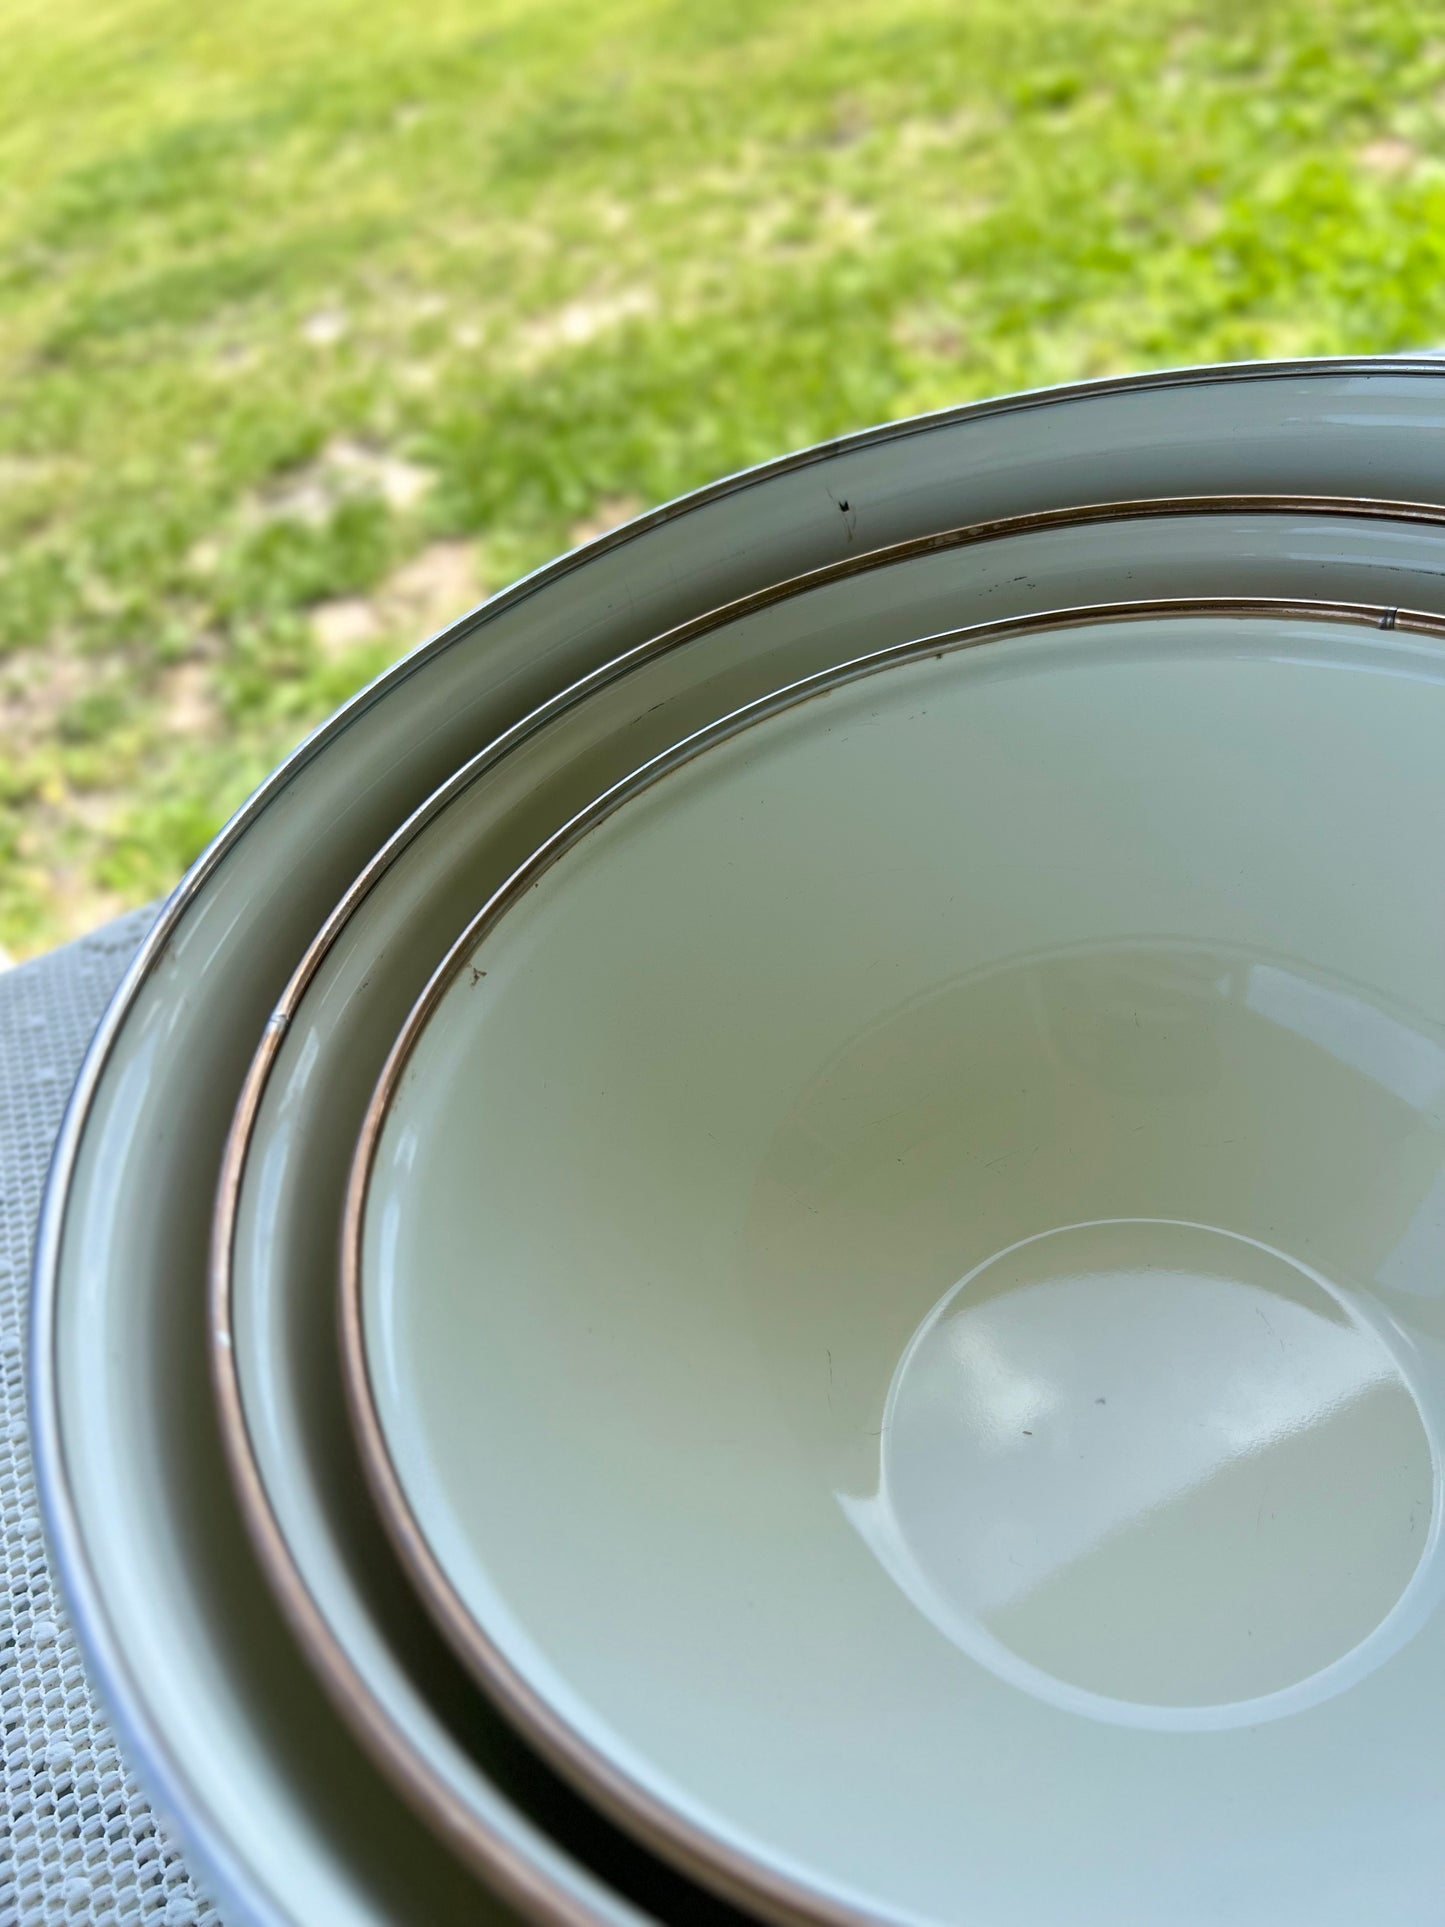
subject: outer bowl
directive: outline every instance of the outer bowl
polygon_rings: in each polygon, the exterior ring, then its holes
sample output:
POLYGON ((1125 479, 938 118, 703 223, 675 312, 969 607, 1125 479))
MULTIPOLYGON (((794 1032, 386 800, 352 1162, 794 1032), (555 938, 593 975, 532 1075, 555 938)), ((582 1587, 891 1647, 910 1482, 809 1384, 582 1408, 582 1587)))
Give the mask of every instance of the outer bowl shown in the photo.
MULTIPOLYGON (((117 993, 86 1061, 58 1140, 37 1242, 30 1328, 31 1435, 50 1544, 77 1634, 135 1770, 233 1921, 350 1927, 477 1917, 478 1892, 405 1814, 334 1720, 273 1611, 232 1500, 210 1402, 204 1305, 213 1190, 236 1099, 267 1016, 330 908, 387 837, 459 764, 565 684, 653 634, 776 581, 864 549, 989 517, 1127 496, 1259 492, 1428 500, 1437 493, 1445 372, 1425 358, 1191 370, 1010 399, 878 430, 782 460, 658 511, 530 578, 422 647, 328 723, 239 813, 180 886, 117 993)), ((570 1923, 619 1917, 606 1877, 500 1797, 488 1817, 493 1880, 510 1901, 541 1918, 570 1923)))
POLYGON ((1445 655, 1439 622, 1372 612, 1174 606, 969 630, 809 680, 667 754, 582 814, 496 895, 416 1010, 381 1084, 353 1177, 347 1336, 362 1446, 396 1538, 446 1630, 533 1739, 664 1850, 782 1919, 1025 1923, 1136 1920, 1345 1923, 1367 1890, 1392 1921, 1434 1917, 1445 1678, 1440 1452, 1445 1406, 1439 1299, 1445 1243, 1445 906, 1435 849, 1445 810, 1445 655))

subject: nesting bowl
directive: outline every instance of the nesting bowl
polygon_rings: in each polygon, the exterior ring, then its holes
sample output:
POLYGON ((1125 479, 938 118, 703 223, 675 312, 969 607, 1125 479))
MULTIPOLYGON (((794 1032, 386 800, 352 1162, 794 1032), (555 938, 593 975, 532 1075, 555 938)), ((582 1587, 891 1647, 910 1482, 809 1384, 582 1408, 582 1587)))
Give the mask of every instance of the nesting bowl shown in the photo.
MULTIPOLYGON (((622 686, 639 659, 747 597, 762 627, 807 571, 847 572, 835 641, 792 676, 871 649, 868 554, 900 542, 959 553, 958 604, 930 626, 1139 594, 1312 594, 1439 609, 1438 454, 1445 376, 1429 359, 1187 370, 987 403, 802 452, 652 513, 515 586, 416 651, 331 720, 239 811, 168 904, 101 1024, 60 1133, 36 1249, 29 1408, 46 1527, 74 1627, 135 1772, 229 1920, 272 1927, 534 1920, 556 1927, 634 1927, 706 1917, 702 1880, 762 1915, 833 1919, 852 1911, 1043 1921, 1180 1917, 1187 1883, 1230 1920, 1436 1919, 1435 1765, 1417 1742, 1429 1718, 1434 1511, 1400 1527, 1402 1499, 1434 1479, 1430 1328, 1440 1227, 1429 1198, 1429 940, 1438 894, 1412 870, 1417 917, 1392 955, 1415 986, 1376 973, 1434 795, 1369 748, 1398 813, 1361 805, 1374 843, 1311 844, 1302 869, 1361 951, 1292 949, 1275 927, 1048 933, 958 961, 959 1034, 1022 1039, 1068 1090, 1090 1050, 1069 1013, 1202 1015, 1258 1078, 1313 1036, 1332 1065, 1309 1085, 1328 1109, 1349 1066, 1386 1094, 1317 1119, 1297 1145, 1339 1167, 1388 1139, 1392 1190, 1341 1178, 1361 1270, 1254 1216, 1147 1195, 1062 1223, 1063 1190, 994 1211, 923 1290, 924 1203, 897 1254, 898 1310, 880 1338, 857 1270, 878 1256, 877 1228, 838 1217, 817 1160, 836 1143, 842 1184, 867 1151, 826 1108, 828 1054, 791 1060, 774 1162, 707 1164, 682 1113, 675 1146, 656 1117, 658 1174, 707 1186, 752 1169, 744 1240, 778 1293, 747 1340, 700 1236, 685 1274, 710 1292, 715 1386, 660 1429, 650 1392, 612 1442, 592 1430, 614 1341, 551 1300, 560 1322, 530 1407, 515 1383, 502 1459, 474 1434, 477 1506, 540 1486, 543 1400, 577 1456, 561 1510, 482 1550, 498 1595, 469 1594, 440 1534, 422 1481, 379 1521, 361 1483, 341 1399, 333 1320, 341 1194, 369 1086, 413 997, 498 876, 588 800, 591 762, 549 767, 546 808, 472 817, 472 847, 445 806, 490 759, 509 765, 539 723, 622 686), (949 1564, 955 1488, 926 1472, 950 1451, 977 1468, 986 1442, 929 1432, 934 1363, 1010 1341, 1012 1308, 1058 1304, 1052 1358, 1072 1412, 1120 1320, 1073 1316, 1147 1261, 1055 1239, 1166 1225, 1203 1321, 1152 1333, 1156 1403, 1135 1405, 1147 1457, 1177 1382, 1157 1361, 1171 1343, 1229 1362, 1251 1356, 1219 1300, 1264 1310, 1305 1373, 1297 1414, 1339 1389, 1350 1472, 1365 1406, 1397 1428, 1378 1541, 1350 1542, 1385 1575, 1373 1589, 1329 1564, 1288 1666, 1246 1675, 1236 1644, 1205 1653, 1190 1683, 1075 1612, 1044 1621, 1095 1627, 1093 1644, 1049 1643, 986 1569, 949 1564), (560 1603, 594 1589, 598 1658, 616 1658, 614 1704, 527 1599, 527 1559, 551 1562, 560 1603), (1200 541, 1116 546, 1089 513, 1188 496, 1215 532, 1200 541), (1060 570, 985 558, 981 524, 1060 511, 1078 519, 1060 570), (1212 579, 1221 517, 1262 495, 1301 499, 1299 524, 1247 533, 1212 579), (952 1722, 949 1761, 923 1743, 915 1648, 953 1681, 935 1716, 952 1722), (633 1539, 590 1500, 604 1464, 636 1452, 633 1539), (810 1187, 838 1292, 825 1291, 783 1206, 810 1187), (714 1527, 737 1533, 736 1572, 769 1546, 768 1585, 743 1593, 714 1527), (651 1627, 658 1684, 649 1712, 626 1668, 651 1627), (874 1850, 893 1830, 920 1849, 914 1886, 874 1850), (421 1619, 428 1608, 481 1681, 478 1691, 421 1619), (1368 1279, 1369 1226, 1403 1230, 1368 1279), (855 1348, 824 1335, 816 1313, 835 1299, 855 1348), (233 1329, 228 1252, 252 1265, 233 1329), (1328 1675, 1338 1686, 1281 1712, 1274 1700, 1328 1675), (693 1517, 657 1557, 658 1520, 693 1517), (1276 1709, 1210 1726, 1209 1708, 1276 1709), (671 1477, 678 1513, 651 1505, 671 1477)), ((910 1052, 950 1068, 922 980, 876 1011, 882 1061, 843 1078, 908 1086, 910 1052)), ((1062 1466, 1063 1433, 971 1480, 970 1530, 1010 1506, 1048 1541, 1039 1466, 1062 1466)), ((590 1141, 604 1204, 623 1198, 606 1118, 584 1090, 538 1194, 560 1237, 577 1233, 560 1173, 590 1141)), ((859 822, 851 942, 882 938, 890 863, 859 822)), ((683 1371, 697 1294, 654 1300, 637 1368, 671 1341, 683 1371)), ((1342 704, 1309 782, 1330 804, 1361 743, 1342 704)), ((755 692, 747 653, 718 672, 706 725, 755 692)), ((737 1012, 708 952, 690 995, 724 1024, 737 1012)), ((618 1110, 617 1152, 646 1143, 638 1091, 618 1110)), ((975 801, 970 837, 1000 834, 1005 791, 975 801)), ((613 740, 653 755, 651 699, 613 740)), ((1108 1480, 1122 1477, 1104 1431, 1078 1437, 1108 1480)), ((378 1493, 402 1462, 363 1443, 378 1493)), ((499 1355, 462 1319, 457 1358, 499 1355)))
POLYGON ((486 905, 402 1033, 362 1136, 352 1193, 350 1369, 362 1446, 398 1545, 445 1630, 525 1732, 619 1818, 702 1877, 782 1919, 1000 1922, 1215 1917, 1220 1859, 1243 1869, 1233 1919, 1345 1921, 1367 1890, 1419 1908, 1422 1838, 1444 1798, 1439 1446, 1445 1399, 1438 1302, 1445 1167, 1445 894, 1431 886, 1445 804, 1445 654, 1438 623, 1379 612, 1219 604, 1085 612, 940 636, 805 681, 680 744, 584 810, 486 905), (1348 1796, 1359 1825, 1346 1839, 1330 1820, 1348 1796))

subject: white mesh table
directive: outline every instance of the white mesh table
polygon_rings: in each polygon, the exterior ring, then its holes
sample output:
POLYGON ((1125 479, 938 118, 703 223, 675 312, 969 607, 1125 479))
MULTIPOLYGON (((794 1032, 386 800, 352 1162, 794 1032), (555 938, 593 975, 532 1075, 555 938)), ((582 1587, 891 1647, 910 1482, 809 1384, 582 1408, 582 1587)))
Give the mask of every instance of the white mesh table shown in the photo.
POLYGON ((87 1044, 116 984, 155 914, 143 909, 45 958, 0 974, 0 1523, 4 1568, 0 1596, 0 1725, 3 1729, 3 1787, 0 1791, 0 1927, 50 1927, 51 1922, 110 1927, 216 1927, 216 1912, 194 1887, 178 1854, 162 1839, 147 1803, 130 1779, 93 1693, 57 1594, 45 1549, 31 1464, 25 1394, 25 1328, 31 1249, 51 1147, 87 1044))

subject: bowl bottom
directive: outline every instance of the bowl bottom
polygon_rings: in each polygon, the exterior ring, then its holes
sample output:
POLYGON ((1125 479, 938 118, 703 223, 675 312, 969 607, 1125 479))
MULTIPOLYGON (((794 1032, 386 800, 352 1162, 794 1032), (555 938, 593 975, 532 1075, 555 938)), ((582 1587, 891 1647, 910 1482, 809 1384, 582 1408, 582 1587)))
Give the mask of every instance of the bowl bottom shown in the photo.
POLYGON ((1127 1724, 1180 1727, 1249 1723, 1331 1695, 1368 1671, 1406 1636, 1436 1498, 1431 1446, 1418 1403, 1382 1327, 1308 1266, 1248 1237, 1189 1223, 1128 1218, 1056 1228, 1011 1245, 974 1269, 933 1308, 903 1352, 884 1409, 878 1498, 847 1509, 893 1577, 949 1638, 1011 1682, 1071 1708, 1127 1724))

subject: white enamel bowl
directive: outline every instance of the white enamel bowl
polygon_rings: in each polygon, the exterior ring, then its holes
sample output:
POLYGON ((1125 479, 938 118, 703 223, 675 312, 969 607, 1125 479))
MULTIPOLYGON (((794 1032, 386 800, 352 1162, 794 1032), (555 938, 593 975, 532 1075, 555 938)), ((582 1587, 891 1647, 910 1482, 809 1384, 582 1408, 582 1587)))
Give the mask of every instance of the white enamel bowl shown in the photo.
POLYGON ((1070 1927, 1075 1922, 1269 1923, 1434 1922, 1445 1783, 1440 1440, 1445 1424, 1445 890, 1445 649, 1439 624, 1236 608, 987 629, 810 682, 665 756, 584 813, 499 891, 416 1010, 381 1085, 353 1178, 349 1358, 364 1453, 397 1540, 448 1633, 532 1739, 656 1846, 779 1918, 1070 1927))
MULTIPOLYGON (((244 808, 178 890, 118 992, 87 1060, 57 1146, 37 1247, 31 1326, 31 1425, 49 1539, 76 1629, 132 1764, 233 1923, 373 1924, 478 1918, 479 1892, 406 1814, 332 1716, 273 1608, 231 1497, 210 1398, 205 1303, 212 1195, 232 1112, 267 1016, 327 914, 371 856, 438 783, 538 703, 620 651, 737 596, 864 549, 989 517, 1122 496, 1262 492, 1428 500, 1437 494, 1445 373, 1430 360, 1191 371, 1009 400, 879 431, 789 458, 657 512, 529 579, 418 651, 329 723, 244 808)), ((497 1789, 484 1817, 500 1890, 532 1914, 569 1923, 634 1917, 582 1855, 497 1789)))
MULTIPOLYGON (((829 568, 662 637, 526 723, 457 774, 391 841, 328 921, 281 1000, 246 1083, 227 1153, 216 1225, 212 1344, 222 1425, 242 1505, 271 1581, 300 1641, 351 1723, 398 1786, 481 1872, 490 1874, 496 1850, 490 1818, 500 1788, 535 1806, 537 1777, 495 1716, 474 1707, 389 1554, 373 1512, 359 1492, 357 1459, 343 1417, 334 1323, 335 1257, 350 1150, 385 1055, 428 976, 481 900, 592 796, 666 746, 752 697, 877 644, 949 627, 966 614, 1011 612, 1107 596, 1124 585, 1137 595, 1202 591, 1221 576, 1258 594, 1322 593, 1363 600, 1385 579, 1402 602, 1445 610, 1445 516, 1439 511, 1216 501, 1063 513, 939 537, 829 568)), ((700 1895, 668 1892, 651 1862, 640 1866, 596 1829, 611 1880, 658 1908, 697 1917, 700 1895)), ((581 1817, 556 1793, 548 1815, 553 1832, 579 1833, 581 1817)))

